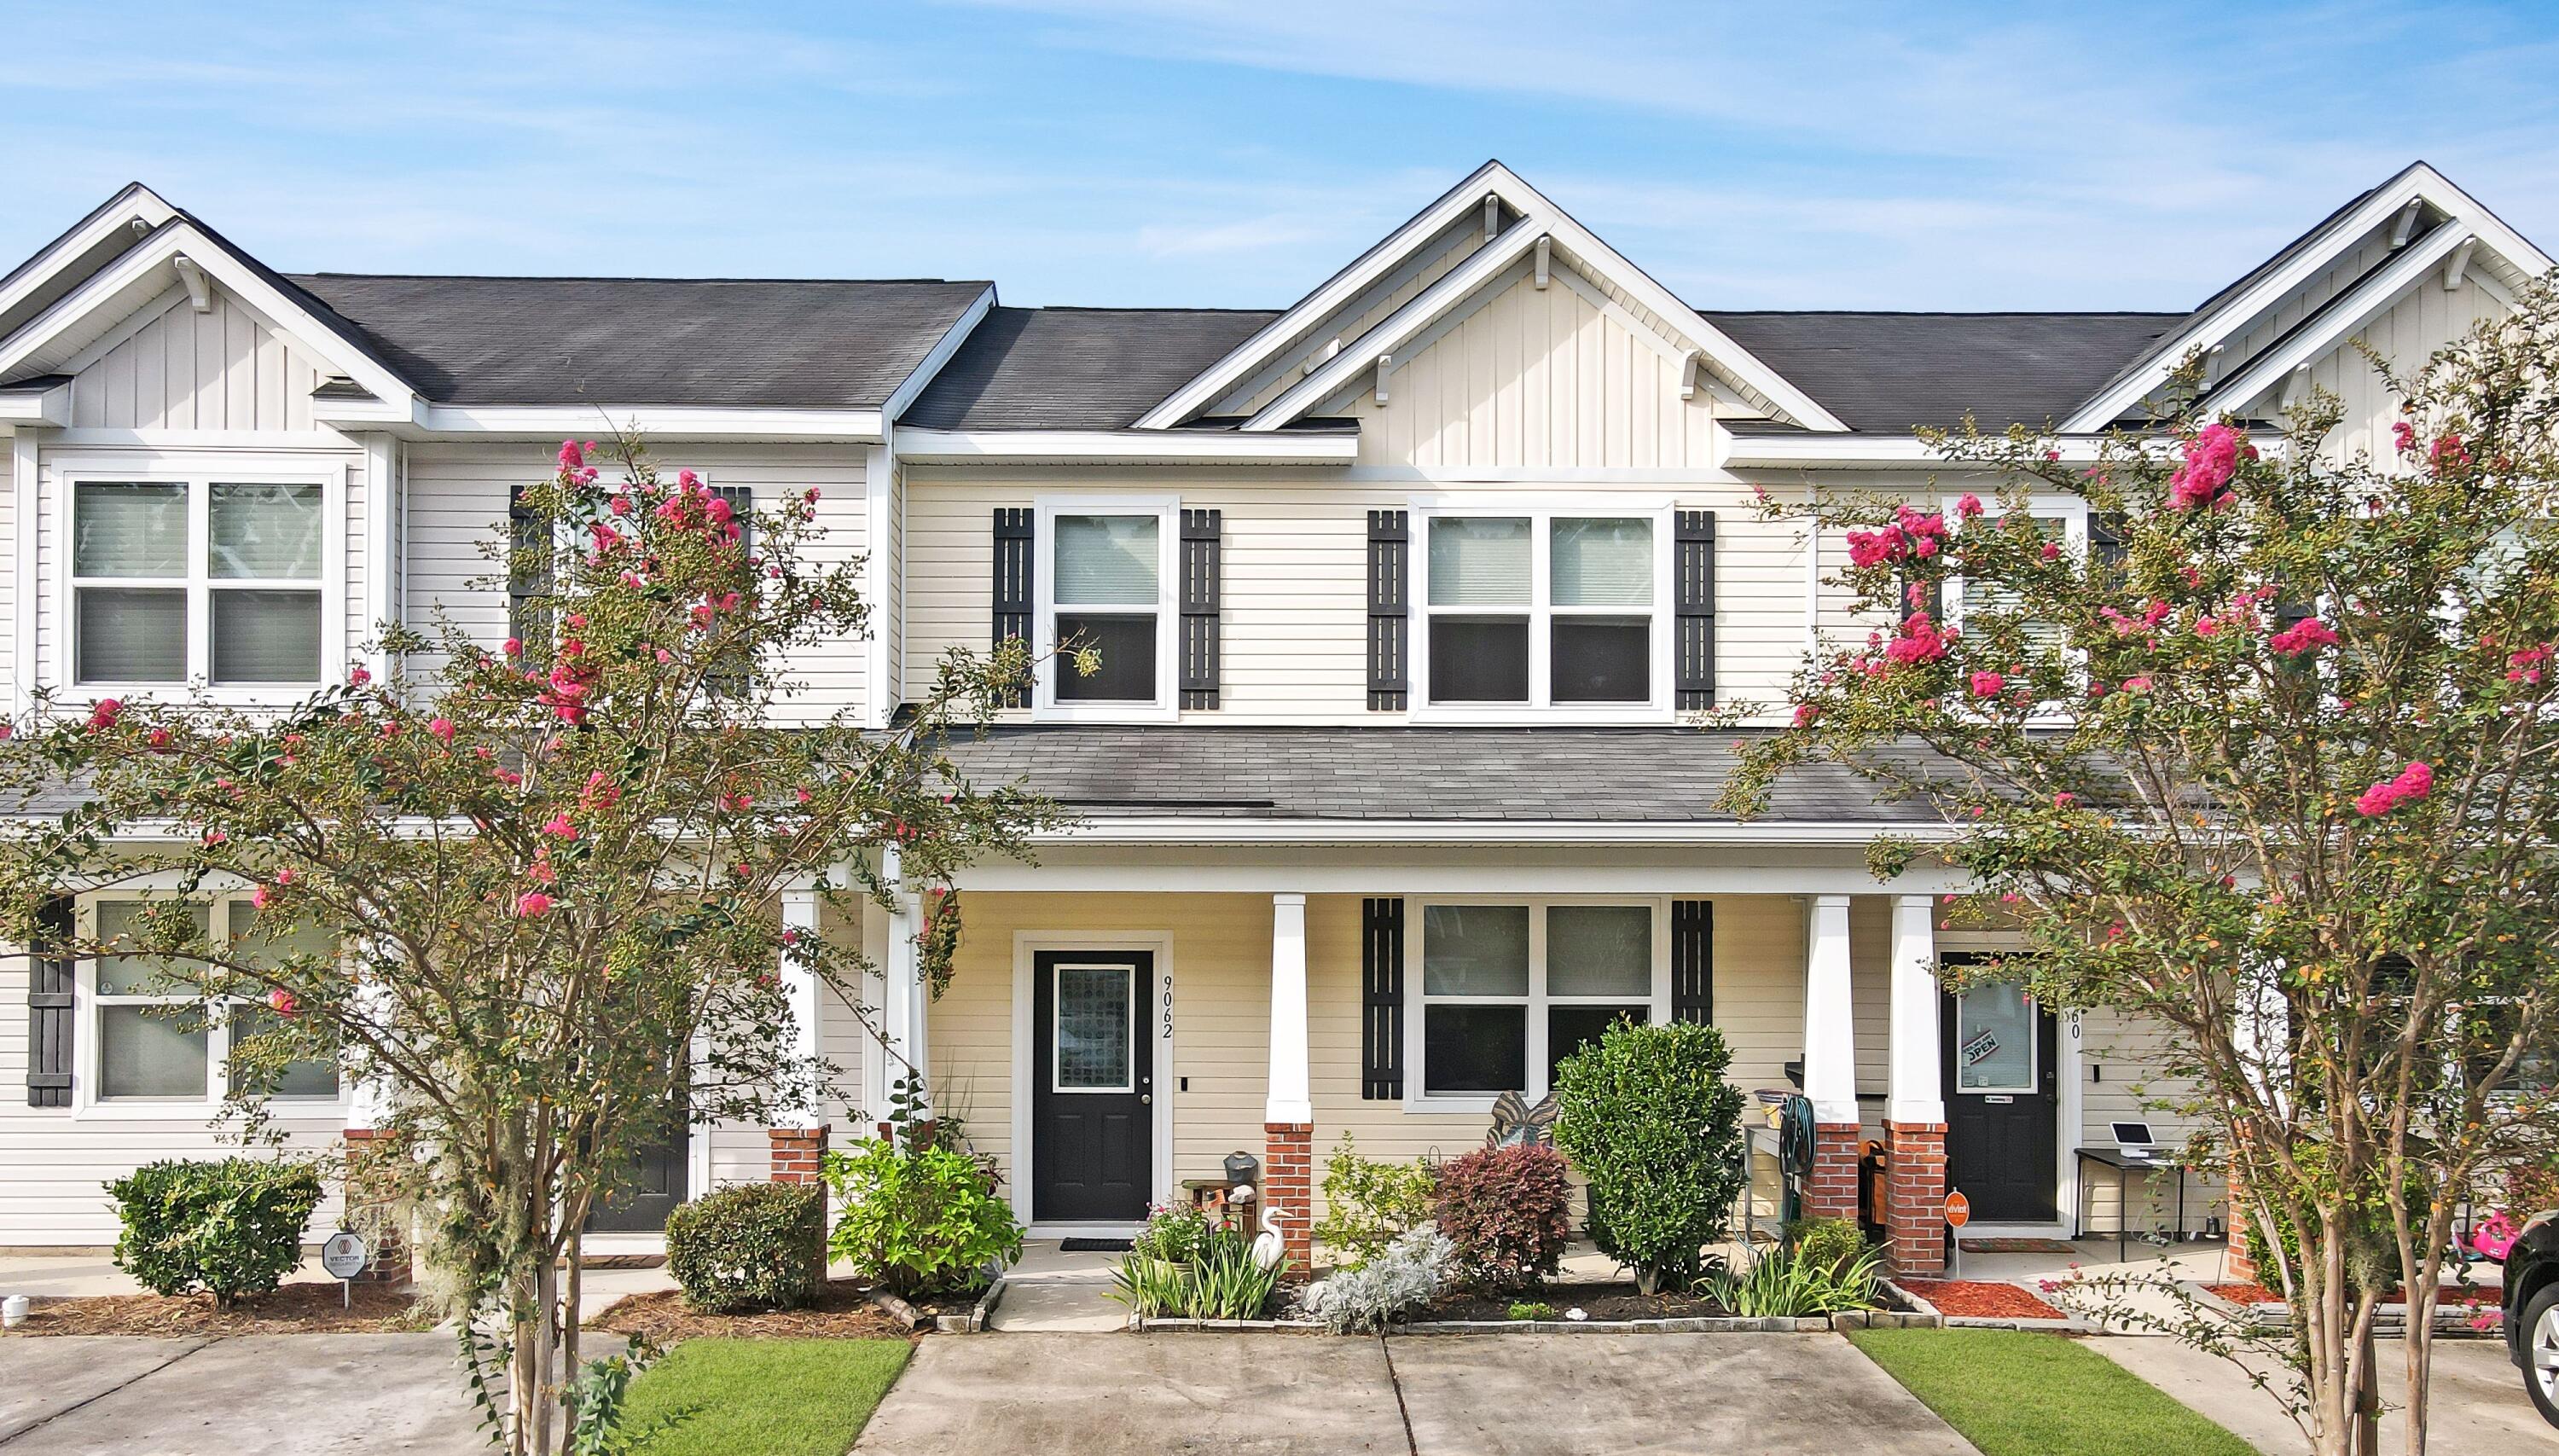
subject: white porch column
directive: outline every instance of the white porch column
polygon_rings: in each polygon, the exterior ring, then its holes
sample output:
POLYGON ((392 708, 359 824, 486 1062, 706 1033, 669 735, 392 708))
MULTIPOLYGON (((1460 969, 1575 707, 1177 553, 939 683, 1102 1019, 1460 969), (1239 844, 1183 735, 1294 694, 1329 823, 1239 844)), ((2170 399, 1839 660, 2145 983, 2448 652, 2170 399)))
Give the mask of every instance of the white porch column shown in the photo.
MULTIPOLYGON (((922 965, 916 943, 919 913, 915 896, 904 885, 896 849, 892 845, 883 851, 883 874, 892 887, 893 906, 886 917, 884 952, 880 961, 883 979, 882 1029, 887 1046, 882 1077, 883 1089, 911 1071, 930 1090, 926 1003, 930 1000, 922 978, 922 965)), ((885 1114, 885 1100, 875 1111, 885 1114)))
POLYGON ((1945 1122, 1941 1070, 1940 991, 1934 975, 1934 905, 1927 895, 1904 895, 1894 900, 1890 967, 1889 1080, 1888 1120, 1895 1123, 1937 1124, 1945 1122))
POLYGON ((1274 935, 1272 956, 1270 1039, 1266 1124, 1311 1124, 1309 1037, 1306 981, 1305 895, 1297 893, 1274 894, 1274 935))
MULTIPOLYGON (((781 918, 787 942, 779 962, 779 977, 795 1022, 794 1055, 805 1063, 814 1061, 820 1054, 820 982, 815 972, 791 943, 793 938, 814 944, 820 933, 820 896, 814 887, 784 889, 781 900, 781 918)), ((823 1098, 814 1094, 792 1113, 792 1120, 801 1128, 816 1128, 825 1122, 823 1098)))
POLYGON ((1803 1092, 1813 1105, 1817 1124, 1858 1124, 1849 919, 1850 896, 1820 895, 1812 898, 1809 916, 1809 941, 1806 970, 1803 1092))

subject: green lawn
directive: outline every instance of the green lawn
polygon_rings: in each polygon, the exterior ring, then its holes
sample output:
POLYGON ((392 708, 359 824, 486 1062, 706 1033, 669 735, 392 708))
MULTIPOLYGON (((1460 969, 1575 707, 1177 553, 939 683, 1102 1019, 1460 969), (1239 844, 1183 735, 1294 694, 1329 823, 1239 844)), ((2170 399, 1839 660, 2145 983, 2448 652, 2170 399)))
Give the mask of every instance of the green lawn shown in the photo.
POLYGON ((2168 1451, 2186 1456, 2254 1456, 2253 1447, 2082 1344, 2050 1334, 1983 1329, 1879 1329, 1851 1332, 1851 1341, 1988 1456, 2151 1456, 2168 1451))
POLYGON ((640 1375, 631 1385, 625 1429, 637 1430, 690 1406, 690 1414, 636 1447, 637 1456, 730 1456, 751 1451, 762 1456, 843 1456, 907 1362, 912 1347, 902 1340, 702 1338, 685 1341, 640 1375))

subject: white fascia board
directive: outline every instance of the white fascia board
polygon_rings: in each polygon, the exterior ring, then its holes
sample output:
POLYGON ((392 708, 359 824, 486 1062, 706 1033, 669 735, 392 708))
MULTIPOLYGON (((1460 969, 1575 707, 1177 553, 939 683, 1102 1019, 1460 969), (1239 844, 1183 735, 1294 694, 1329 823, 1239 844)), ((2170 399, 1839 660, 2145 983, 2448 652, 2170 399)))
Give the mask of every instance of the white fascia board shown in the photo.
POLYGON ((1288 347, 1302 332, 1340 308, 1402 262, 1406 255, 1480 207, 1486 191, 1501 191, 1494 183, 1509 173, 1497 163, 1487 163, 1274 321, 1264 327, 1136 421, 1137 428, 1169 428, 1204 410, 1262 365, 1272 354, 1288 347))
POLYGON ((2296 367, 2319 360, 2339 347, 2418 286, 2430 281, 2438 265, 2459 248, 2476 246, 2479 240, 2461 223, 2447 222, 2393 256, 2389 262, 2325 310, 2329 317, 2248 364, 2241 371, 2212 386, 2199 401, 2204 410, 2215 411, 2243 405, 2276 386, 2296 367))
POLYGON ((406 435, 559 439, 571 436, 592 436, 609 429, 628 426, 658 439, 733 438, 867 443, 881 443, 884 418, 878 409, 805 409, 603 404, 523 405, 452 405, 420 402, 412 413, 406 435))
POLYGON ((4 314, 52 281, 68 263, 86 254, 119 230, 129 228, 137 221, 152 229, 178 215, 175 208, 138 183, 123 192, 46 249, 27 260, 9 281, 0 284, 0 314, 4 314))
POLYGON ((71 417, 71 384, 66 380, 39 391, 21 391, 0 393, 0 426, 62 427, 68 425, 71 417))
POLYGON ((2183 359, 2198 348, 2222 342, 2330 266, 2351 243, 2391 220, 2412 202, 2430 203, 2450 216, 2451 225, 2466 228, 2526 276, 2537 276, 2550 268, 2552 260, 2484 206, 2426 164, 2410 167, 2393 185, 2379 191, 2332 228, 2321 245, 2309 249, 2187 329, 2154 346, 2141 369, 2063 422, 2064 433, 2099 433, 2162 385, 2183 359))
POLYGON ((1089 431, 1047 430, 985 431, 899 429, 894 437, 898 459, 911 464, 943 465, 987 462, 1011 463, 1328 466, 1351 464, 1357 459, 1359 440, 1355 433, 1289 434, 1162 430, 1089 431))
MULTIPOLYGON (((1732 436, 1725 466, 1732 471, 1801 468, 1870 469, 1905 469, 1912 468, 1961 469, 1968 463, 1949 460, 1940 450, 1912 436, 1809 435, 1732 436)), ((2104 438, 2084 435, 2055 438, 2048 445, 2066 464, 2094 464, 2100 459, 2104 438)))
POLYGON ((1031 836, 1035 842, 1165 844, 1411 844, 1485 845, 1518 844, 1862 845, 1883 835, 1949 842, 1959 833, 1952 825, 1914 821, 1909 823, 1810 821, 1691 822, 1647 821, 1319 820, 1128 816, 1096 820, 1031 836))
POLYGON ((990 283, 954 322, 923 360, 884 401, 879 412, 884 421, 894 423, 949 362, 995 304, 995 287, 990 283))

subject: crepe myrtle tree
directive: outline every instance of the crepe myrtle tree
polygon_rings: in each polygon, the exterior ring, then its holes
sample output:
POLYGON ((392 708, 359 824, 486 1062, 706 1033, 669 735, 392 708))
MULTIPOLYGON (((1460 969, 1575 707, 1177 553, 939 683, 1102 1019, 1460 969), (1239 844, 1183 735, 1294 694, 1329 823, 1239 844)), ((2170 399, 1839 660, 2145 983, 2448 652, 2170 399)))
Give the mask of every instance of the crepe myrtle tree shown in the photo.
POLYGON ((974 857, 1017 852, 1054 811, 1020 791, 973 789, 942 752, 951 724, 978 717, 1029 668, 1020 651, 951 655, 894 731, 875 732, 797 703, 791 664, 840 651, 867 621, 853 563, 819 555, 814 488, 742 517, 687 471, 666 480, 628 436, 592 465, 593 445, 563 444, 554 476, 525 489, 517 529, 489 548, 521 595, 524 637, 493 650, 451 622, 385 635, 386 679, 361 668, 281 711, 131 699, 36 710, 0 748, 0 789, 15 800, 76 784, 82 802, 59 816, 17 815, 0 828, 0 897, 9 938, 56 954, 161 956, 160 988, 250 1012, 257 1031, 232 1039, 233 1089, 250 1090, 297 1059, 326 1058, 388 1104, 375 1126, 395 1151, 372 1175, 402 1180, 428 1225, 424 1251, 463 1328, 467 1370, 509 1452, 564 1449, 577 1434, 579 1230, 687 1099, 691 1118, 765 1121, 812 1100, 832 1069, 802 1056, 779 970, 787 959, 859 1013, 859 952, 782 925, 780 896, 811 879, 841 910, 888 897, 879 851, 893 847, 902 884, 925 897, 919 950, 936 988, 947 975, 962 913, 949 879, 974 857), (67 887, 161 891, 116 942, 67 928, 43 907, 67 887), (254 910, 246 935, 208 945, 189 897, 245 892, 254 910))
POLYGON ((2235 1221, 2254 1229, 2294 1319, 2294 1415, 2320 1453, 2370 1452, 2384 1385, 2373 1339, 2377 1305, 2408 1290, 2407 1450, 2423 1450, 2432 1320, 2463 1198, 2513 1162, 2545 1155, 2555 1132, 2548 1063, 2559 981, 2559 537, 2549 529, 2559 472, 2559 295, 2538 285, 2511 312, 2399 374, 2373 357, 2405 410, 2375 453, 2341 448, 2339 401, 2320 394, 2268 429, 2193 414, 2103 444, 2092 467, 2063 464, 2056 443, 2025 431, 1934 435, 1950 467, 1998 486, 1938 508, 1819 496, 1768 510, 1847 533, 1846 584, 1879 628, 1862 644, 1826 645, 1799 679, 1791 729, 1746 746, 1727 804, 1747 812, 1780 775, 1812 761, 1842 766, 1943 820, 1935 841, 1886 840, 1873 854, 1880 876, 1938 854, 1978 888, 1951 913, 2016 930, 2026 948, 1945 977, 2020 979, 2048 1008, 2116 1007, 2167 1028, 2180 1106, 2209 1128, 2189 1154, 2232 1175, 2235 1221), (2085 550, 2036 528, 2032 503, 2084 500, 2090 520, 2085 550))

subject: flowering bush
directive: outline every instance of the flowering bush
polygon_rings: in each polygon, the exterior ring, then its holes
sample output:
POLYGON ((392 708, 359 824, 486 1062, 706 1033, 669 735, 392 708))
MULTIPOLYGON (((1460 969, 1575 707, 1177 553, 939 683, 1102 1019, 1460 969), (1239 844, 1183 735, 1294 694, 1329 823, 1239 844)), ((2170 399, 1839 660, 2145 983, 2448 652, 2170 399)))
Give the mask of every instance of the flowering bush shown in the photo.
POLYGON ((1542 1144, 1479 1148, 1446 1163, 1439 1172, 1435 1224, 1455 1249, 1455 1271, 1463 1282, 1488 1292, 1504 1293, 1531 1288, 1556 1272, 1571 1238, 1570 1213, 1571 1189, 1564 1155, 1542 1144))

